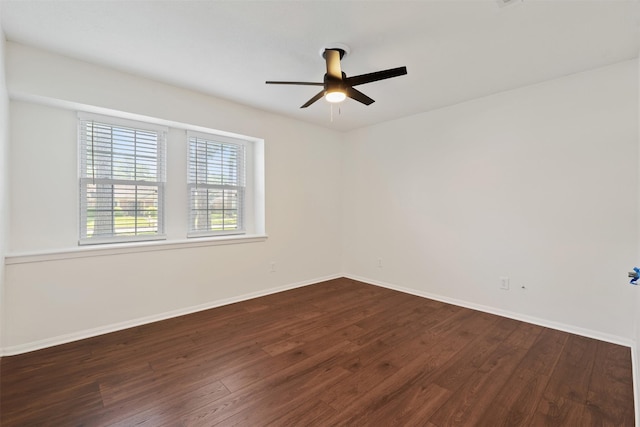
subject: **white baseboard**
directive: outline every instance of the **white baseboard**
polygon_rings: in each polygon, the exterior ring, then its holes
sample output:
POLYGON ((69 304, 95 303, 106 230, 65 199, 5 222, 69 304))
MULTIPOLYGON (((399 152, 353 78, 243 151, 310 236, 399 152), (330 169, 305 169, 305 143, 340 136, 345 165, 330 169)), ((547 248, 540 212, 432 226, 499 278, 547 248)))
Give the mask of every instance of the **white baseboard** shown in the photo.
POLYGON ((380 281, 349 274, 344 274, 344 277, 370 284, 394 290, 405 293, 480 311, 537 325, 578 335, 628 347, 633 348, 633 341, 629 339, 601 332, 540 318, 500 309, 494 307, 486 306, 418 290, 395 285, 380 281))
POLYGON ((185 315, 255 298, 310 285, 325 281, 343 277, 342 275, 338 274, 318 278, 245 294, 234 297, 217 300, 194 306, 187 307, 117 323, 80 331, 19 345, 6 347, 0 350, 0 356, 8 356, 21 354, 50 347, 101 335, 151 323, 185 315))
POLYGON ((633 350, 634 346, 632 340, 604 333, 561 323, 486 306, 400 286, 359 276, 347 274, 336 274, 245 294, 229 298, 217 300, 195 306, 191 306, 153 315, 67 334, 19 345, 7 347, 0 349, 0 356, 6 356, 15 355, 93 337, 104 334, 201 311, 276 293, 325 281, 343 277, 409 294, 431 299, 504 317, 604 341, 629 347, 633 350))

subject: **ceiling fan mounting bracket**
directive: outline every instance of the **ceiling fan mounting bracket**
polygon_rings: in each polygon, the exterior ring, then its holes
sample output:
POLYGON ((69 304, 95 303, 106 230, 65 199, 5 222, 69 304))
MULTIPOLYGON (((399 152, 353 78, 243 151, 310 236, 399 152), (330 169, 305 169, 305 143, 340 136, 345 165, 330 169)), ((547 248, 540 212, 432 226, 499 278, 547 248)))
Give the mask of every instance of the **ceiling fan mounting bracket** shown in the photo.
POLYGON ((323 47, 319 50, 319 54, 323 59, 327 59, 325 57, 325 50, 329 49, 333 50, 337 50, 340 54, 340 59, 342 60, 344 56, 349 54, 350 52, 350 48, 346 44, 340 43, 329 43, 323 47))

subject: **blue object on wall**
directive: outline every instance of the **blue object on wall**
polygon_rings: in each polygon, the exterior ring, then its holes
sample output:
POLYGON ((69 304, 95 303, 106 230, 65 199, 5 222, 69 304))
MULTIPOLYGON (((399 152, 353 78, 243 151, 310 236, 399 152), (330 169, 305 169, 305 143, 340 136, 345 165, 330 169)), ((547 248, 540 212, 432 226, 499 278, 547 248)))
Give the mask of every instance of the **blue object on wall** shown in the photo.
POLYGON ((637 282, 640 277, 640 268, 636 267, 633 268, 634 272, 629 272, 629 277, 631 277, 630 284, 634 285, 638 285, 638 283, 637 282))

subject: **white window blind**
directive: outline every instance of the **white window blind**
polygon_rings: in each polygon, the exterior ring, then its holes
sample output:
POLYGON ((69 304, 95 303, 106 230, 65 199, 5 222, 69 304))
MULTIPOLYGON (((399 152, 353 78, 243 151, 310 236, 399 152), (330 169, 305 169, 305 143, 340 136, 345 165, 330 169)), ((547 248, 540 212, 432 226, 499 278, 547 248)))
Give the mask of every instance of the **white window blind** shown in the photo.
POLYGON ((188 160, 189 220, 189 237, 198 236, 229 234, 240 234, 245 232, 244 217, 246 186, 245 164, 246 160, 246 144, 242 141, 215 135, 199 134, 188 131, 187 136, 189 149, 188 160))
POLYGON ((164 196, 166 159, 166 129, 149 124, 121 120, 116 118, 88 115, 79 115, 80 172, 80 243, 84 244, 149 240, 164 238, 164 196))

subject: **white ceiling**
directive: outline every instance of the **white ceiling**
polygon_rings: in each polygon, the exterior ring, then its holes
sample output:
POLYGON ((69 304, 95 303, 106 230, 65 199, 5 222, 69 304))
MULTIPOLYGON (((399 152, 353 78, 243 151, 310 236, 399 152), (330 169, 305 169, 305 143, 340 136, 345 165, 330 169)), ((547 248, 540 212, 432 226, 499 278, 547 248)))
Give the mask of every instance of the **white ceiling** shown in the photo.
POLYGON ((528 0, 499 8, 497 0, 453 1, 133 1, 62 1, 0 0, 1 21, 7 39, 188 88, 338 130, 348 130, 465 101, 474 98, 637 57, 640 46, 638 1, 600 0, 596 1, 528 0), (330 106, 323 99, 306 109, 298 108, 318 91, 319 87, 265 85, 265 80, 322 81, 326 66, 318 51, 332 41, 347 44, 352 52, 342 60, 342 69, 349 76, 406 65, 409 75, 357 87, 377 102, 367 107, 349 99, 334 109, 334 122, 330 121, 330 106))

